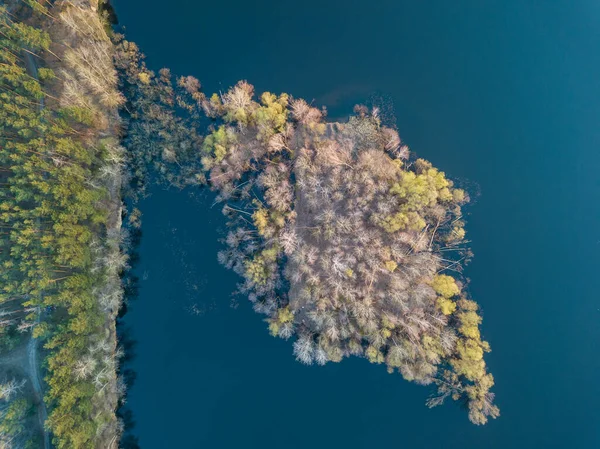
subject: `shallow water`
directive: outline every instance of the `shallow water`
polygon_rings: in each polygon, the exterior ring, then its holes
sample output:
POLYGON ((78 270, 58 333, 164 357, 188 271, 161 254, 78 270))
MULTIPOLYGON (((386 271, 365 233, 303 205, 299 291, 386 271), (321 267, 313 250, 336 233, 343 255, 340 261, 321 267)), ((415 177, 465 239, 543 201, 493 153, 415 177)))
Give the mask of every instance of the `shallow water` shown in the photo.
POLYGON ((455 403, 429 411, 423 404, 430 390, 386 373, 385 368, 354 359, 322 367, 305 367, 294 361, 290 343, 269 337, 266 325, 243 298, 231 298, 238 278, 217 264, 218 236, 223 223, 218 206, 211 209, 211 198, 190 199, 189 193, 156 190, 143 204, 144 224, 139 265, 140 295, 124 319, 137 343, 131 367, 138 375, 127 401, 136 423, 133 431, 143 449, 184 448, 375 448, 386 447, 470 449, 493 448, 600 448, 600 382, 600 291, 600 208, 600 126, 600 6, 595 1, 505 2, 303 1, 222 2, 114 0, 116 10, 129 38, 139 43, 153 69, 168 66, 176 73, 197 75, 207 93, 226 88, 239 79, 248 79, 259 90, 285 91, 328 106, 332 118, 351 113, 351 106, 379 91, 393 108, 401 136, 418 153, 479 194, 468 210, 467 230, 476 256, 467 269, 472 296, 484 307, 483 334, 494 350, 486 359, 496 379, 495 393, 503 416, 484 427, 473 426, 455 403))

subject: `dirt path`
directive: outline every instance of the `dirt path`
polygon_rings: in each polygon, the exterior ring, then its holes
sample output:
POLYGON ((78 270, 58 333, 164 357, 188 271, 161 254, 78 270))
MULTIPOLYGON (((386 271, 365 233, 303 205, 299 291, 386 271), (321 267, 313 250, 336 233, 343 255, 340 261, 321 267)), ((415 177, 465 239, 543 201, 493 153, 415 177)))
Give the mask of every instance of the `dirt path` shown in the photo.
MULTIPOLYGON (((36 399, 39 425, 41 430, 43 433, 44 449, 51 449, 50 442, 49 433, 45 427, 45 423, 47 419, 47 410, 43 395, 41 375, 41 364, 39 360, 38 340, 32 336, 31 336, 27 346, 25 366, 26 371, 31 380, 36 399)), ((39 322, 41 314, 40 312, 36 321, 39 322)))
MULTIPOLYGON (((22 372, 27 379, 30 380, 33 392, 33 401, 36 406, 40 431, 43 435, 44 445, 44 449, 51 449, 49 434, 45 429, 44 424, 47 418, 47 410, 43 398, 43 393, 41 377, 38 346, 39 341, 30 334, 28 341, 12 351, 4 355, 0 356, 0 364, 3 369, 14 369, 22 372)), ((36 321, 40 321, 39 315, 36 321)))
MULTIPOLYGON (((41 364, 39 359, 38 340, 31 336, 27 346, 27 357, 24 363, 25 368, 31 380, 34 391, 36 397, 39 425, 43 435, 44 445, 44 449, 51 449, 49 433, 45 427, 45 423, 48 416, 42 387, 41 364)), ((23 54, 25 59, 27 70, 32 77, 38 80, 38 74, 37 65, 34 57, 29 53, 24 51, 23 54)), ((40 310, 36 319, 36 324, 40 322, 42 313, 40 310)), ((40 109, 44 109, 44 102, 42 97, 40 104, 40 109)))
MULTIPOLYGON (((37 406, 38 421, 40 430, 43 434, 43 449, 51 449, 50 437, 45 425, 48 416, 42 387, 41 364, 39 358, 38 340, 34 338, 31 334, 27 345, 12 352, 3 357, 0 357, 0 364, 5 367, 12 366, 18 367, 24 370, 31 382, 34 393, 34 401, 37 406)), ((38 80, 38 71, 36 62, 34 56, 26 51, 22 52, 24 58, 27 72, 34 78, 38 80)), ((40 310, 36 319, 36 324, 40 322, 42 313, 40 310)), ((40 109, 44 109, 44 98, 40 103, 40 109)), ((1 4, 6 4, 2 0, 1 4)))

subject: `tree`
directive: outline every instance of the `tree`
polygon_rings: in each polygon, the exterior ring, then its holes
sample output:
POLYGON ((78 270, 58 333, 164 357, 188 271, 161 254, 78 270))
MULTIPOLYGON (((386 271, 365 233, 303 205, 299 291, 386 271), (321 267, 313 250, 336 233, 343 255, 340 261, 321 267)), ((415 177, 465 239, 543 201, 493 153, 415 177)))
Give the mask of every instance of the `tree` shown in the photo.
POLYGON ((288 338, 295 332, 294 354, 302 364, 336 362, 350 355, 360 355, 375 363, 386 363, 390 372, 399 371, 405 379, 423 384, 436 383, 440 394, 429 402, 434 406, 447 397, 468 400, 471 420, 478 424, 498 414, 492 403, 483 355, 490 346, 480 339, 480 319, 474 302, 465 299, 459 275, 465 256, 462 249, 464 231, 460 207, 468 197, 430 163, 420 158, 410 165, 404 162, 410 155, 395 131, 382 127, 377 113, 361 107, 346 123, 324 123, 321 113, 302 100, 264 93, 258 102, 253 101, 253 87, 242 81, 220 97, 213 96, 207 109, 216 121, 204 142, 203 166, 211 188, 218 192, 217 200, 228 201, 223 210, 233 230, 226 239, 229 249, 220 253, 219 260, 245 278, 240 291, 249 294, 255 310, 266 315, 271 335, 288 338), (440 251, 448 246, 458 257, 440 251), (454 269, 458 276, 443 273, 454 269))

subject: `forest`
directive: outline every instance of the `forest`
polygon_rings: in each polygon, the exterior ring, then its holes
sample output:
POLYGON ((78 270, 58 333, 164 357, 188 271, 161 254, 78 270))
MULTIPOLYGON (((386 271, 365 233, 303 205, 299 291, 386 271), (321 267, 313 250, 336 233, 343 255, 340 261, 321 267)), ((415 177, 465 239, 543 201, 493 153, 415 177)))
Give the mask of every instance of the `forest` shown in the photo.
POLYGON ((138 203, 152 184, 191 189, 211 189, 229 225, 218 261, 241 276, 236 293, 247 297, 272 336, 292 340, 291 350, 299 363, 323 365, 356 355, 416 383, 434 386, 427 406, 440 406, 448 397, 465 405, 472 423, 483 424, 499 415, 491 389, 495 382, 483 359, 491 347, 482 337, 480 308, 469 296, 463 269, 471 257, 462 210, 470 196, 428 161, 414 156, 393 126, 384 126, 379 108, 357 105, 347 121, 327 121, 326 110, 287 94, 255 93, 252 85, 243 80, 225 92, 206 96, 196 77, 174 75, 167 69, 151 71, 137 46, 112 30, 103 3, 92 0, 22 0, 0 5, 0 223, 0 277, 0 443, 5 447, 42 447, 73 448, 117 448, 124 426, 115 413, 124 400, 125 384, 119 375, 119 361, 124 352, 118 346, 115 324, 124 296, 123 276, 127 271, 132 237, 142 225, 138 203))
MULTIPOLYGON (((51 433, 54 448, 117 447, 120 426, 115 416, 121 386, 116 377, 117 352, 114 322, 122 294, 119 275, 126 262, 120 250, 120 171, 123 150, 119 143, 119 124, 118 107, 122 100, 112 59, 113 45, 93 2, 57 1, 53 3, 30 1, 9 3, 0 9, 0 75, 3 81, 0 96, 0 177, 0 214, 3 230, 0 245, 0 304, 3 316, 1 335, 4 351, 25 346, 22 366, 28 374, 24 381, 33 389, 31 396, 45 434, 51 433), (44 376, 43 392, 36 378, 41 370, 44 376), (37 358, 40 366, 28 366, 37 358)), ((0 433, 4 447, 28 447, 25 432, 17 432, 19 416, 25 418, 27 406, 20 399, 8 406, 0 433)))

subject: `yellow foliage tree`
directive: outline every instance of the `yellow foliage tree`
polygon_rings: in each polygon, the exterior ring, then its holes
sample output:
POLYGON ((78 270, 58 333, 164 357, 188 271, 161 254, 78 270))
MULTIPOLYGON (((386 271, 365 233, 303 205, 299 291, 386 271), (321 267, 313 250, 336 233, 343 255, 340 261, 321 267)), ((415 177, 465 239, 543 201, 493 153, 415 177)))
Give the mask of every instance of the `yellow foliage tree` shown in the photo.
POLYGON ((453 301, 449 299, 442 296, 437 298, 437 306, 441 312, 445 315, 451 315, 456 309, 456 303, 453 301))
POLYGON ((431 284, 432 288, 440 295, 446 298, 450 298, 459 294, 460 290, 454 278, 447 275, 442 274, 434 276, 433 280, 431 284))

